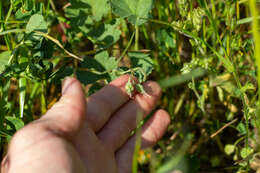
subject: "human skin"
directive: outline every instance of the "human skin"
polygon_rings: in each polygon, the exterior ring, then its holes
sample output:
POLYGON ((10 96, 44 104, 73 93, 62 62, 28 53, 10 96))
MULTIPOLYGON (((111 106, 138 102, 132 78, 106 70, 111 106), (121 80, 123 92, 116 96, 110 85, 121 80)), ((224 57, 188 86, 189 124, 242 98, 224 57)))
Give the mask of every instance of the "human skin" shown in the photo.
MULTIPOLYGON (((62 91, 62 96, 58 102, 41 118, 29 124, 15 134, 11 142, 6 157, 2 160, 1 169, 1 173, 78 173, 130 173, 133 154, 135 146, 135 135, 131 136, 131 132, 136 128, 136 117, 142 113, 143 117, 149 114, 155 107, 160 97, 161 93, 160 87, 154 82, 146 82, 144 85, 147 94, 136 93, 131 99, 126 93, 124 87, 128 80, 129 76, 125 75, 120 77, 109 84, 93 95, 86 99, 80 83, 74 78, 68 78, 63 82, 62 91)), ((141 140, 143 149, 154 145, 162 136, 166 130, 170 122, 170 118, 167 112, 163 110, 157 110, 149 120, 144 125, 141 130, 141 140)))

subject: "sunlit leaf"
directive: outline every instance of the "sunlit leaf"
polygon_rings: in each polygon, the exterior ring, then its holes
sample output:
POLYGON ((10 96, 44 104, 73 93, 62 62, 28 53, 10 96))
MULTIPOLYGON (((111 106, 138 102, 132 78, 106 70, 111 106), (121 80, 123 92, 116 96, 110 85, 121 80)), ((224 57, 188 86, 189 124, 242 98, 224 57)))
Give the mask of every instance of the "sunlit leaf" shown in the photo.
POLYGON ((142 18, 148 18, 149 13, 152 9, 153 5, 153 0, 111 0, 111 4, 114 15, 115 14, 123 18, 128 18, 128 21, 133 24, 136 25, 140 25, 146 22, 147 21, 142 18))
POLYGON ((29 33, 35 31, 44 32, 42 33, 47 33, 48 29, 47 23, 45 21, 43 16, 39 14, 34 14, 36 15, 32 15, 28 23, 27 22, 26 31, 29 33))
POLYGON ((4 51, 6 52, 2 52, 0 55, 0 72, 1 74, 4 70, 6 65, 7 65, 11 55, 11 52, 9 51, 4 51))

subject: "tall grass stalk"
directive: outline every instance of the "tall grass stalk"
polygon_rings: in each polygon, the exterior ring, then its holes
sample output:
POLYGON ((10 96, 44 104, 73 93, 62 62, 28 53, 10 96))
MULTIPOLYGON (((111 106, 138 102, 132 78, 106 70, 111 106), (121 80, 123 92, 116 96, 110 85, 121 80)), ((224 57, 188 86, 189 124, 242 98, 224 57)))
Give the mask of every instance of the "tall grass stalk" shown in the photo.
MULTIPOLYGON (((260 34, 258 30, 259 26, 258 15, 259 15, 257 9, 257 5, 255 0, 249 0, 249 4, 251 13, 253 19, 252 26, 253 35, 255 43, 255 55, 257 66, 257 72, 258 90, 258 98, 257 107, 258 105, 257 112, 257 123, 259 126, 260 120, 260 107, 259 109, 260 103, 260 34)), ((258 126, 257 125, 258 129, 258 136, 260 133, 260 127, 258 126)))
POLYGON ((255 56, 257 63, 258 71, 258 75, 257 79, 258 83, 258 106, 260 103, 260 72, 260 35, 258 29, 259 25, 258 18, 258 13, 257 9, 256 2, 255 0, 249 0, 249 4, 251 12, 253 19, 252 27, 253 35, 255 43, 255 56))
POLYGON ((139 122, 141 122, 143 118, 143 116, 141 112, 137 112, 136 123, 138 127, 137 127, 135 135, 136 135, 136 139, 134 152, 133 156, 132 165, 132 172, 134 173, 138 173, 138 160, 139 152, 141 149, 141 144, 142 146, 141 142, 142 138, 141 140, 141 127, 139 126, 139 122))

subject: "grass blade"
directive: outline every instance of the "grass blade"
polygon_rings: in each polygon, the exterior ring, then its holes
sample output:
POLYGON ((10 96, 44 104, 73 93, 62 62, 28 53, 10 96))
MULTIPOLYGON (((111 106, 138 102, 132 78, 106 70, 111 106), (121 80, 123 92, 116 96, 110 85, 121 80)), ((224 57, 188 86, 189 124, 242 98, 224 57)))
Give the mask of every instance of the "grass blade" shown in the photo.
POLYGON ((65 49, 61 43, 56 39, 52 37, 45 33, 37 31, 33 31, 36 33, 52 41, 53 42, 59 47, 67 54, 72 57, 78 60, 83 61, 83 58, 80 57, 72 53, 65 49))
MULTIPOLYGON (((248 18, 244 18, 237 21, 237 25, 239 25, 249 23, 253 21, 253 18, 251 17, 246 17, 248 18)), ((258 16, 257 19, 260 20, 260 16, 258 16)))
MULTIPOLYGON (((254 0, 250 0, 249 3, 250 9, 252 14, 253 20, 252 28, 254 40, 255 40, 255 56, 257 63, 258 71, 258 75, 257 79, 258 83, 258 86, 260 86, 260 35, 258 29, 259 24, 258 21, 258 13, 256 5, 256 1, 254 0)), ((260 87, 258 87, 258 102, 260 105, 260 87)))
POLYGON ((190 145, 192 141, 193 137, 193 135, 191 134, 189 134, 184 141, 184 142, 177 153, 168 161, 166 163, 159 167, 159 170, 158 168, 157 173, 166 173, 171 172, 175 167, 176 169, 176 165, 177 167, 179 163, 183 158, 184 156, 186 151, 190 145))
POLYGON ((179 75, 171 77, 158 81, 159 85, 163 88, 167 88, 175 86, 191 80, 193 79, 191 78, 197 78, 202 76, 206 74, 206 70, 199 68, 187 74, 179 75))
MULTIPOLYGON (((141 127, 137 128, 136 132, 135 136, 136 134, 136 139, 135 148, 133 156, 132 165, 132 173, 138 173, 138 160, 139 152, 141 148, 141 128, 139 128, 141 127)), ((139 121, 140 123, 143 118, 142 113, 138 112, 137 114, 137 118, 136 122, 138 126, 139 121)))
POLYGON ((19 87, 20 93, 19 97, 20 109, 20 118, 23 118, 24 110, 25 101, 26 91, 26 85, 27 81, 26 83, 26 78, 20 78, 19 81, 19 87))
POLYGON ((8 34, 15 33, 24 32, 27 30, 23 29, 10 29, 12 30, 8 30, 1 32, 0 31, 0 36, 2 36, 8 34))

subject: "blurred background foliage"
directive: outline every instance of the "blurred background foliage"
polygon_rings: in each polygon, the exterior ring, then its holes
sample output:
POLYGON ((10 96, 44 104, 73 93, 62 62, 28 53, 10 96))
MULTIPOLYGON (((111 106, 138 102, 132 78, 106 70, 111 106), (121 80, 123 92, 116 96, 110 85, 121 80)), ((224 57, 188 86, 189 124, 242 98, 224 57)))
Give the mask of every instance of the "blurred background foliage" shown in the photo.
MULTIPOLYGON (((169 111, 172 121, 167 133, 159 143, 154 148, 138 152, 139 172, 205 173, 242 172, 256 172, 260 167, 259 143, 260 121, 257 111, 257 70, 254 40, 252 36, 252 19, 248 0, 146 0, 141 0, 136 12, 128 15, 124 2, 129 3, 129 8, 135 5, 129 1, 123 0, 72 0, 68 1, 56 0, 0 0, 0 123, 1 155, 5 154, 8 141, 14 133, 25 125, 46 112, 58 99, 60 95, 60 85, 63 78, 72 75, 77 77, 88 89, 85 95, 90 95, 115 78, 123 74, 129 73, 136 76, 142 82, 148 79, 158 81, 163 89, 163 96, 158 106, 169 111)), ((255 3, 258 13, 260 4, 259 0, 255 3)))

